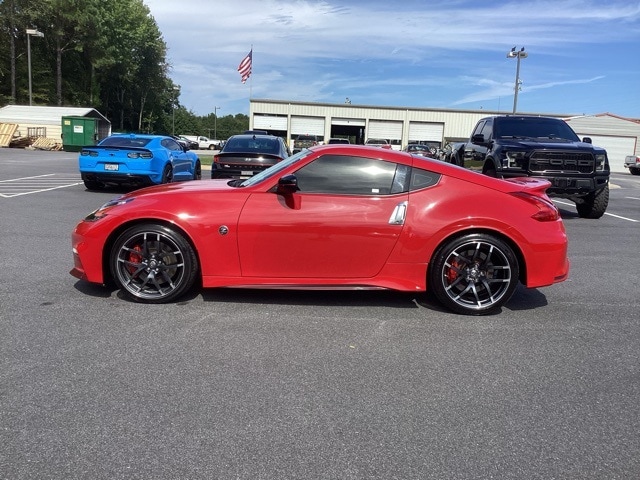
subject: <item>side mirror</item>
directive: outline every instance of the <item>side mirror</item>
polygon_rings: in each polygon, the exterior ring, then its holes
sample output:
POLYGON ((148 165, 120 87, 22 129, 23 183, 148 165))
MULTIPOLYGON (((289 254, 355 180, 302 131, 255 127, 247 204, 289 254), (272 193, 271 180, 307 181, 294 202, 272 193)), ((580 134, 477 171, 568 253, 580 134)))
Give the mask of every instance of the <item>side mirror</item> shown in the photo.
POLYGON ((299 190, 296 176, 292 174, 283 176, 279 180, 276 189, 276 193, 282 195, 289 195, 294 193, 299 190))
POLYGON ((471 141, 473 144, 477 144, 482 145, 486 144, 486 141, 483 134, 475 134, 474 136, 473 134, 471 141))
POLYGON ((589 137, 584 137, 582 141, 584 142, 582 143, 587 143, 592 144, 592 139, 589 137))

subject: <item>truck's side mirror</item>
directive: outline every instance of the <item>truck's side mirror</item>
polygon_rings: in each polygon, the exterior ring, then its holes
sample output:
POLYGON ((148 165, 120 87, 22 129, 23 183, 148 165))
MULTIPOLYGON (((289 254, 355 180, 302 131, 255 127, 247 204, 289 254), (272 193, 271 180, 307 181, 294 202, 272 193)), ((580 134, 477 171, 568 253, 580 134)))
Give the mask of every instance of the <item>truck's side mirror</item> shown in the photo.
POLYGON ((474 136, 473 134, 471 141, 473 144, 477 144, 482 145, 486 144, 486 141, 483 134, 475 134, 474 136))
POLYGON ((589 137, 584 137, 582 141, 584 142, 582 143, 587 143, 592 144, 592 139, 589 137))

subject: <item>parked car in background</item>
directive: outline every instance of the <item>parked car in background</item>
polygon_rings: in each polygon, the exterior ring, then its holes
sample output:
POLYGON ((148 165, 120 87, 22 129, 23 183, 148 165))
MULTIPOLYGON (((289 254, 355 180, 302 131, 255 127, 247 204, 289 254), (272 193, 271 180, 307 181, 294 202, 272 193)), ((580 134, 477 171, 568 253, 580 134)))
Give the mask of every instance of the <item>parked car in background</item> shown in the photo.
POLYGON ((192 141, 196 142, 198 146, 197 148, 200 149, 212 150, 219 149, 220 145, 220 140, 214 139, 209 139, 208 137, 200 136, 193 136, 183 135, 182 137, 192 141))
POLYGON ((343 138, 330 138, 328 142, 326 143, 331 144, 350 144, 350 143, 349 139, 343 138))
POLYGON ((446 162, 461 166, 464 166, 464 152, 465 142, 450 142, 443 147, 441 151, 441 159, 446 162))
POLYGON ((173 136, 173 138, 176 138, 180 143, 180 141, 187 145, 190 150, 195 150, 199 149, 199 145, 197 141, 193 140, 190 139, 184 136, 173 136))
POLYGON ((624 167, 629 169, 629 172, 633 175, 640 175, 640 156, 634 155, 625 156, 624 167))
POLYGON ((380 147, 386 149, 392 149, 392 147, 390 143, 385 139, 378 139, 372 138, 367 140, 366 139, 365 145, 370 146, 380 147))
POLYGON ((211 178, 247 178, 277 163, 291 155, 286 144, 282 138, 273 135, 257 134, 239 134, 229 138, 220 152, 214 156, 211 171, 211 178))
POLYGON ((390 150, 354 145, 323 145, 302 151, 245 180, 215 180, 149 188, 113 199, 78 224, 72 234, 74 264, 71 275, 100 285, 114 281, 123 295, 140 302, 161 303, 176 301, 197 284, 206 287, 270 287, 310 289, 391 289, 415 293, 429 289, 445 307, 460 314, 479 315, 499 311, 521 283, 533 289, 564 281, 569 272, 567 235, 558 210, 544 192, 550 183, 544 179, 526 178, 501 180, 435 160, 390 150))
POLYGON ((315 135, 298 135, 293 142, 293 153, 296 153, 306 148, 309 148, 318 145, 320 141, 319 137, 315 135))
POLYGON ((79 156, 79 168, 82 180, 88 190, 100 190, 107 185, 125 185, 137 187, 201 178, 201 165, 198 156, 172 137, 159 135, 115 134, 102 140, 96 145, 82 147, 79 156))
POLYGON ((427 145, 417 144, 408 144, 403 150, 405 152, 423 156, 434 158, 434 153, 431 148, 427 145))

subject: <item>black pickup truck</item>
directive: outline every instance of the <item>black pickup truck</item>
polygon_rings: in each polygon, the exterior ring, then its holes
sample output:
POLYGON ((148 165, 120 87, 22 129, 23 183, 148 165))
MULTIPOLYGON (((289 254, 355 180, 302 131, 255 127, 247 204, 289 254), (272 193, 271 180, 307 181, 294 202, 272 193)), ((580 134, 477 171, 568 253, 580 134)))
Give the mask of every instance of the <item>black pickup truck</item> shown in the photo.
POLYGON ((592 145, 588 136, 581 140, 566 122, 559 118, 518 115, 484 117, 476 125, 469 141, 461 145, 452 155, 451 162, 470 168, 480 169, 486 175, 502 178, 509 178, 526 176, 547 178, 551 184, 547 191, 548 196, 569 199, 574 202, 579 216, 585 218, 600 218, 605 212, 608 205, 610 169, 606 150, 592 145))

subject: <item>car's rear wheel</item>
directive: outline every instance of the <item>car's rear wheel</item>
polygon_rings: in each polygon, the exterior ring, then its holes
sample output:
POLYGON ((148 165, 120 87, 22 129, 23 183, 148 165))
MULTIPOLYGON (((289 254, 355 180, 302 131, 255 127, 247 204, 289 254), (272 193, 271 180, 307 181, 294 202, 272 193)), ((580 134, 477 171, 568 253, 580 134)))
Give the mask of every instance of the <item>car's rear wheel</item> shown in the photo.
POLYGON ((198 261, 191 244, 178 232, 165 226, 154 224, 141 224, 130 228, 123 232, 114 243, 110 253, 110 267, 113 279, 124 294, 134 300, 146 303, 163 303, 171 301, 182 295, 194 285, 198 270, 198 261))
POLYGON ((201 165, 200 160, 196 161, 194 168, 194 174, 193 179, 196 180, 201 180, 202 176, 201 165))
POLYGON ((640 168, 630 167, 629 170, 632 175, 640 175, 640 168))
POLYGON ((497 310, 511 298, 519 281, 519 265, 515 254, 509 245, 497 237, 487 234, 470 234, 446 242, 436 252, 432 258, 429 273, 429 286, 439 301, 448 308, 458 313, 469 315, 481 315, 491 313, 497 310))
POLYGON ((164 169, 162 174, 161 183, 165 184, 166 183, 171 183, 173 180, 173 169, 171 164, 167 164, 164 169))

